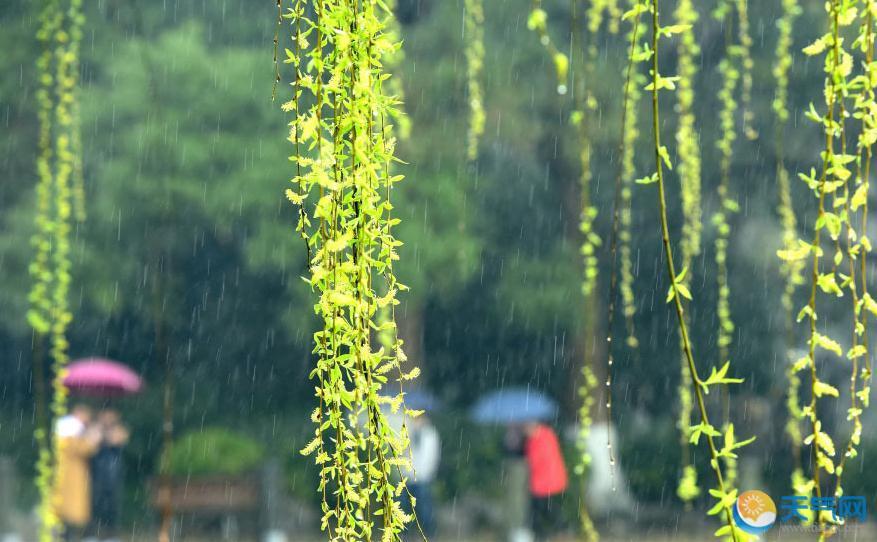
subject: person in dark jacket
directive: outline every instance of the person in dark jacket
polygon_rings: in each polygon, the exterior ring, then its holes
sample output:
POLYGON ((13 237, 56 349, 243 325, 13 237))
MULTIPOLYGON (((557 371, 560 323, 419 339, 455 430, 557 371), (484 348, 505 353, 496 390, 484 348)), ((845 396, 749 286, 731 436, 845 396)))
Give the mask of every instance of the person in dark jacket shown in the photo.
POLYGON ((129 439, 128 431, 121 422, 118 412, 107 408, 99 413, 97 421, 102 436, 100 446, 91 461, 93 507, 93 533, 96 539, 110 541, 117 540, 119 519, 124 480, 124 473, 122 452, 129 439))

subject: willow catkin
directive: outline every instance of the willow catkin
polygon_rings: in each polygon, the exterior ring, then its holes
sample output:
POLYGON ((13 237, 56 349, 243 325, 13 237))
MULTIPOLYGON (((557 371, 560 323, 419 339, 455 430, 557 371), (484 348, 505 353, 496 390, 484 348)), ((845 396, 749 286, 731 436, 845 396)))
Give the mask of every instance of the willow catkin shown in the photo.
POLYGON ((485 125, 485 114, 483 101, 482 76, 485 52, 484 39, 484 13, 482 0, 465 0, 465 33, 464 37, 465 45, 465 54, 467 65, 467 90, 469 106, 469 126, 467 140, 467 158, 471 161, 477 159, 480 138, 483 134, 485 125))

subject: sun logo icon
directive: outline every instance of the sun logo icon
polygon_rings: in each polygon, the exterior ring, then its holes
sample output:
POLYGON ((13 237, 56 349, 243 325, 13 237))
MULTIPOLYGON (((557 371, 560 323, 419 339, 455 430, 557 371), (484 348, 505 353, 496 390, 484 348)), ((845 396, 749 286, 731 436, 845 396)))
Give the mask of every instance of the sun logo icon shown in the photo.
POLYGON ((735 522, 740 529, 750 534, 763 534, 776 522, 777 511, 774 501, 765 493, 757 490, 750 490, 740 494, 733 509, 733 514, 735 522))

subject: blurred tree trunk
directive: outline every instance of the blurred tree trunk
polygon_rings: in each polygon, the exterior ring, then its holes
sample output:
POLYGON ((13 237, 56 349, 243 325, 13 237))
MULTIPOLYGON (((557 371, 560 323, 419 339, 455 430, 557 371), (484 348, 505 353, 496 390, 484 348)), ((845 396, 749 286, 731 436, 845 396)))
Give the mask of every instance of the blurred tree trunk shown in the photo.
MULTIPOLYGON (((159 488, 161 508, 160 513, 161 518, 158 538, 159 542, 169 542, 173 516, 172 493, 170 474, 170 457, 173 437, 174 377, 173 357, 167 341, 166 326, 166 286, 164 278, 169 269, 164 268, 167 261, 160 256, 156 256, 154 264, 152 286, 156 365, 164 368, 162 419, 161 433, 162 437, 159 461, 159 488)), ((161 253, 160 249, 156 252, 161 253)))
POLYGON ((12 537, 12 514, 14 509, 15 499, 15 494, 17 491, 16 471, 13 461, 8 457, 0 456, 0 539, 3 539, 4 535, 9 535, 10 540, 12 537))

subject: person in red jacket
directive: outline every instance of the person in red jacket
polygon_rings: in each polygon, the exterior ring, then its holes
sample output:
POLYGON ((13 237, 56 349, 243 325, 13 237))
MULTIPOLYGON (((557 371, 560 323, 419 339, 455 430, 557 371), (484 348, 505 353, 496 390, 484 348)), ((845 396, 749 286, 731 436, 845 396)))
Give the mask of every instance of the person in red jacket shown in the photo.
POLYGON ((547 425, 535 422, 525 425, 526 440, 524 446, 524 450, 529 470, 529 487, 531 498, 531 514, 534 534, 541 539, 548 535, 553 529, 554 510, 561 506, 556 497, 566 490, 568 483, 567 473, 556 433, 547 425))

